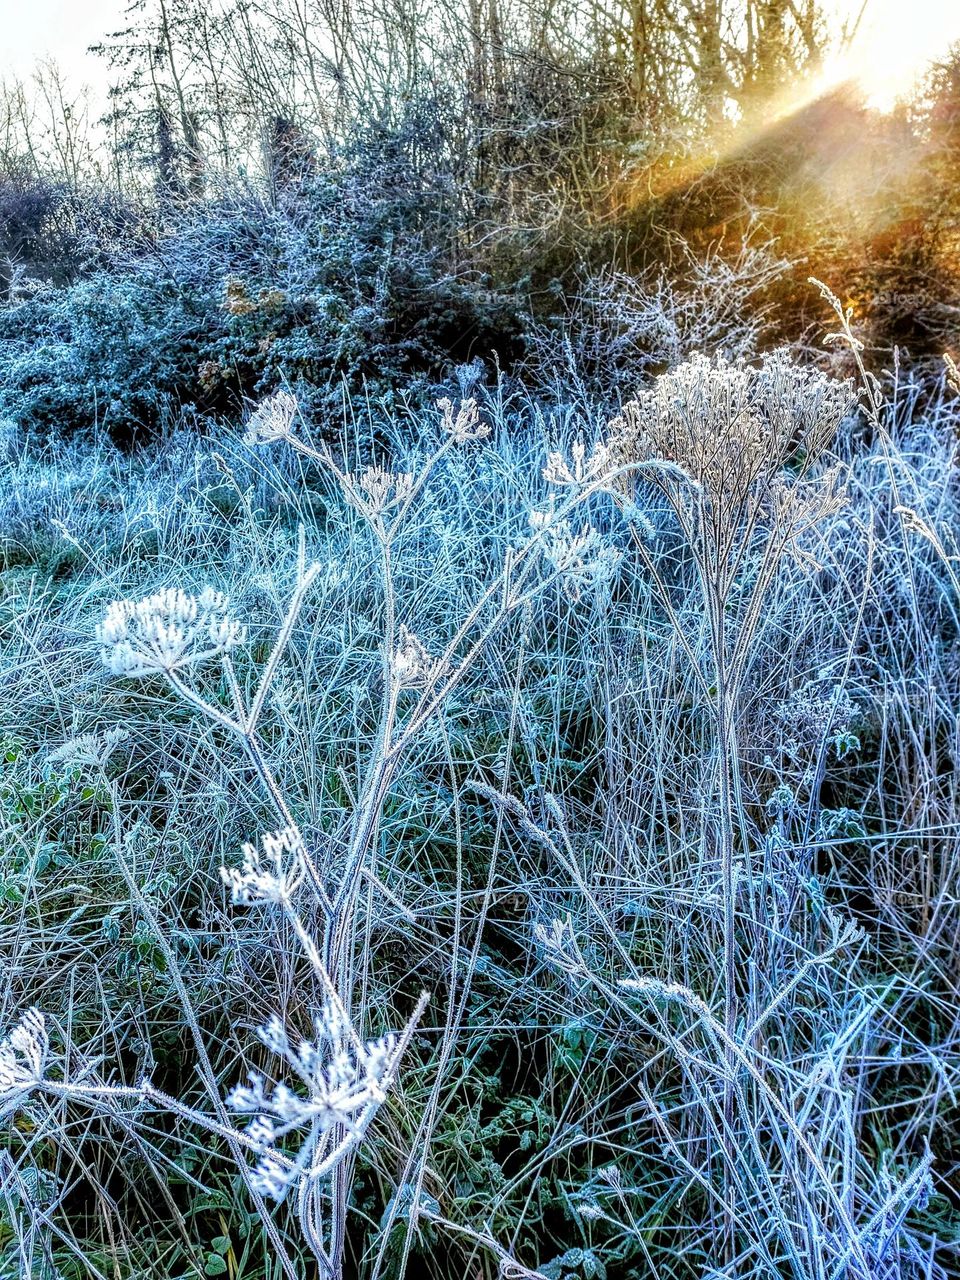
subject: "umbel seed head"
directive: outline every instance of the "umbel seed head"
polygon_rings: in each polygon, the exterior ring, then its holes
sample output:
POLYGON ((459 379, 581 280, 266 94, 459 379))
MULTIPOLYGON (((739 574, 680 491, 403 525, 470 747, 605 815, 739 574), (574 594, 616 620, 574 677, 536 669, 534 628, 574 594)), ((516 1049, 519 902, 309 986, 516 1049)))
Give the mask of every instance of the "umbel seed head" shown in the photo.
POLYGON ((225 595, 207 587, 198 595, 191 595, 178 588, 169 588, 138 601, 122 600, 111 603, 95 633, 103 662, 114 675, 139 676, 169 673, 227 653, 245 640, 246 628, 228 615, 229 603, 225 595))

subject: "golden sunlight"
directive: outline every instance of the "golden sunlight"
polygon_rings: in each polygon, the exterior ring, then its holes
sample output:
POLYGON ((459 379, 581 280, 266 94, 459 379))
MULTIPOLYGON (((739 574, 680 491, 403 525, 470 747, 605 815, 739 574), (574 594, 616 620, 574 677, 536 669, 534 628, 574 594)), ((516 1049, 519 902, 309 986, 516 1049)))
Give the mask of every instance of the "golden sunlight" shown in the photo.
POLYGON ((953 42, 960 40, 960 4, 955 0, 835 0, 836 21, 844 25, 848 33, 846 47, 839 50, 826 62, 820 86, 827 89, 845 82, 854 82, 864 90, 869 106, 884 112, 892 110, 898 101, 908 95, 929 64, 944 55, 953 42))

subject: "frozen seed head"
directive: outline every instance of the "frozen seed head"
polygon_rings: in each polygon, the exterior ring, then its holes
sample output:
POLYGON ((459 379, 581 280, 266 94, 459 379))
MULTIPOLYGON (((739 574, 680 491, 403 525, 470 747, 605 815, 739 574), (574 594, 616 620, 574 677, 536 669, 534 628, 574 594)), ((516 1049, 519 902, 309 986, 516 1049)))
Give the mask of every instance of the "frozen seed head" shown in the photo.
POLYGON ((533 929, 534 938, 543 951, 545 960, 559 969, 571 973, 579 968, 579 958, 571 919, 569 915, 564 919, 554 918, 548 924, 541 922, 535 923, 533 929))
POLYGON ((474 399, 466 399, 461 401, 459 408, 455 411, 452 401, 447 398, 442 398, 435 403, 441 414, 443 430, 458 443, 464 443, 488 436, 490 431, 489 425, 480 422, 478 407, 474 399))
POLYGON ((248 420, 243 440, 247 445, 260 445, 289 437, 293 431, 293 427, 299 408, 298 400, 292 393, 282 390, 275 393, 260 403, 248 420))
MULTIPOLYGON (((752 493, 769 485, 785 466, 802 474, 821 456, 856 399, 851 383, 834 381, 818 371, 797 366, 782 352, 773 352, 757 367, 699 356, 656 379, 653 387, 622 407, 621 414, 609 423, 609 448, 614 466, 654 462, 666 463, 676 468, 721 509, 737 513, 752 493)), ((656 481, 672 485, 673 472, 651 472, 656 481)))
POLYGON ((167 589, 139 601, 115 601, 109 606, 96 634, 103 662, 114 675, 135 676, 170 673, 228 653, 245 640, 246 628, 228 615, 228 598, 208 587, 198 595, 191 595, 177 588, 167 589))
POLYGON ((305 851, 301 834, 296 828, 289 827, 273 833, 264 834, 261 839, 261 849, 250 843, 242 845, 243 861, 240 868, 220 868, 221 878, 230 891, 233 905, 275 904, 288 900, 303 879, 305 851))
POLYGON ((346 1029, 343 1011, 329 1003, 315 1021, 315 1040, 290 1037, 280 1018, 274 1015, 258 1033, 262 1042, 282 1060, 301 1085, 295 1090, 282 1082, 269 1089, 263 1077, 251 1073, 247 1084, 235 1087, 227 1097, 227 1105, 235 1112, 252 1116, 245 1135, 261 1149, 261 1160, 251 1174, 251 1181, 263 1194, 279 1200, 299 1177, 318 1175, 312 1163, 321 1135, 337 1126, 359 1140, 366 1122, 385 1097, 397 1056, 397 1039, 393 1034, 362 1044, 354 1042, 354 1048, 341 1048, 346 1029), (304 1146, 295 1161, 277 1150, 275 1144, 294 1130, 308 1130, 304 1146))
POLYGON ((636 979, 621 979, 618 986, 635 994, 649 997, 656 1003, 668 1004, 673 1003, 682 1004, 695 1013, 708 1019, 712 1016, 708 1005, 689 988, 677 983, 667 983, 658 979, 646 976, 642 976, 636 979))
POLYGON ((118 747, 130 738, 128 731, 122 728, 113 728, 101 734, 97 733, 85 734, 72 738, 50 753, 47 757, 48 764, 103 766, 118 747))
POLYGON ((614 465, 607 447, 601 444, 594 445, 588 456, 584 442, 578 439, 572 446, 570 463, 561 452, 550 452, 543 475, 550 484, 560 487, 583 487, 601 478, 614 465))
POLYGON ((369 518, 375 518, 406 501, 414 489, 415 479, 413 473, 403 472, 394 473, 377 466, 371 466, 359 475, 350 473, 345 476, 345 494, 348 500, 356 509, 369 518))
POLYGON ((43 1081, 49 1046, 44 1014, 33 1006, 24 1013, 13 1029, 0 1043, 0 1116, 10 1113, 43 1081))
POLYGON ((399 642, 391 658, 391 670, 395 684, 400 688, 414 688, 424 685, 435 673, 437 664, 421 641, 405 625, 399 627, 399 642))
POLYGON ((601 534, 592 526, 585 523, 579 533, 575 532, 568 521, 556 519, 552 500, 544 509, 532 511, 529 516, 530 527, 542 537, 544 556, 561 578, 565 594, 574 601, 579 600, 585 589, 607 589, 615 577, 622 557, 619 551, 605 542, 601 534))

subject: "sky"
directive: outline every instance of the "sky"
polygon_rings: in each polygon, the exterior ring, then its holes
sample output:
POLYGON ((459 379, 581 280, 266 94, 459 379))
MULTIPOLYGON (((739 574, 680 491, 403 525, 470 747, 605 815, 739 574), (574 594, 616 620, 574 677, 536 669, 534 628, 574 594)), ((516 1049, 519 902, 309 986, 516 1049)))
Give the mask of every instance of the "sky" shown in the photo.
POLYGON ((122 26, 126 0, 0 0, 0 29, 3 33, 0 45, 0 75, 28 75, 37 60, 52 56, 77 86, 86 83, 93 85, 103 76, 102 63, 84 52, 88 46, 100 40, 106 32, 122 26))
MULTIPOLYGON (((848 58, 829 67, 830 80, 846 79, 851 73, 863 83, 872 104, 882 108, 890 107, 898 94, 908 89, 915 71, 952 41, 960 39, 960 0, 866 0, 866 9, 856 43, 848 58)), ((12 74, 26 77, 39 58, 54 57, 76 89, 83 84, 100 87, 104 74, 103 63, 85 52, 88 45, 96 42, 107 32, 122 26, 126 0, 0 0, 0 77, 12 74)), ((827 0, 828 6, 842 19, 855 20, 864 0, 827 0)))

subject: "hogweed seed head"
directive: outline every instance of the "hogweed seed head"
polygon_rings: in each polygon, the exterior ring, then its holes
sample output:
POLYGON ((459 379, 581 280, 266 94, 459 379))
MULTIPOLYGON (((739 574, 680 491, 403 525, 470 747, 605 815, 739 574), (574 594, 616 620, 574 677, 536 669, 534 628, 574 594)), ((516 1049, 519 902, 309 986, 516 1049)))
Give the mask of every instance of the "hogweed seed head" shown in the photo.
POLYGON ((544 477, 549 483, 559 487, 582 487, 599 479, 611 468, 612 462, 610 452, 604 444, 595 444, 588 456, 584 442, 578 439, 572 446, 570 464, 561 452, 550 452, 543 473, 544 477))
POLYGON ((243 439, 246 444, 255 446, 287 438, 292 434, 294 422, 299 411, 299 403, 295 395, 287 391, 282 390, 275 393, 260 403, 247 422, 243 439))
POLYGON ((458 443, 464 443, 489 436, 490 431, 489 425, 481 423, 477 404, 472 398, 461 401, 459 408, 455 413, 453 403, 447 398, 440 398, 435 405, 441 412, 443 430, 458 443))
POLYGON ((44 1015, 38 1008, 32 1007, 24 1013, 11 1031, 0 1043, 0 1116, 14 1110, 18 1103, 43 1081, 49 1048, 49 1042, 44 1015))
POLYGON ((208 586, 198 595, 191 595, 178 588, 168 588, 140 601, 120 600, 110 604, 95 633, 103 662, 114 675, 135 676, 170 673, 228 653, 245 639, 247 629, 228 615, 228 598, 208 586))
POLYGON ((48 764, 104 766, 109 758, 118 747, 130 737, 129 732, 125 729, 117 727, 100 734, 96 733, 83 734, 70 739, 54 750, 47 757, 48 764))
POLYGON ((346 498, 356 509, 369 518, 379 517, 389 510, 403 503, 412 493, 416 479, 413 473, 393 473, 377 466, 369 466, 360 476, 350 473, 344 477, 346 498))
POLYGON ((542 535, 544 555, 563 580, 563 588, 568 597, 575 601, 579 600, 585 588, 607 588, 613 580, 622 557, 619 551, 608 545, 594 527, 585 523, 579 533, 575 533, 568 521, 555 519, 551 503, 545 510, 531 512, 529 519, 531 527, 542 535))
POLYGON ((402 623, 399 629, 399 643, 393 653, 391 660, 391 670, 394 682, 398 688, 414 688, 424 685, 435 673, 437 664, 421 641, 402 623))
POLYGON ((230 891, 233 905, 275 904, 287 901, 303 880, 305 851, 301 834, 296 828, 289 827, 276 832, 264 834, 261 839, 262 850, 250 843, 242 845, 243 861, 241 869, 224 867, 220 869, 221 878, 230 891))
POLYGON ((263 1149, 263 1155, 252 1175, 253 1184, 269 1197, 281 1200, 294 1181, 311 1171, 311 1161, 322 1134, 337 1126, 360 1139, 363 1122, 385 1098, 397 1055, 398 1040, 393 1034, 362 1044, 351 1034, 352 1048, 341 1048, 345 1035, 344 1013, 328 1003, 315 1021, 316 1039, 299 1039, 295 1046, 278 1016, 272 1016, 258 1034, 265 1045, 280 1058, 299 1080, 304 1088, 296 1092, 281 1082, 269 1090, 260 1074, 251 1074, 246 1085, 235 1086, 225 1101, 234 1112, 253 1116, 245 1135, 263 1149), (276 1150, 275 1144, 292 1131, 305 1128, 310 1132, 296 1161, 276 1150))

